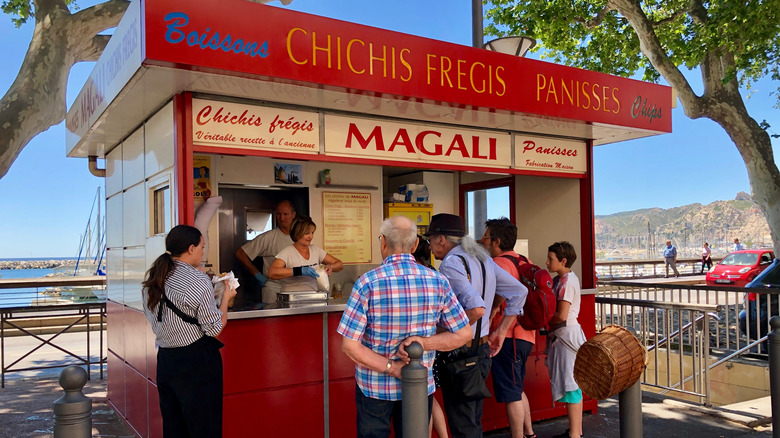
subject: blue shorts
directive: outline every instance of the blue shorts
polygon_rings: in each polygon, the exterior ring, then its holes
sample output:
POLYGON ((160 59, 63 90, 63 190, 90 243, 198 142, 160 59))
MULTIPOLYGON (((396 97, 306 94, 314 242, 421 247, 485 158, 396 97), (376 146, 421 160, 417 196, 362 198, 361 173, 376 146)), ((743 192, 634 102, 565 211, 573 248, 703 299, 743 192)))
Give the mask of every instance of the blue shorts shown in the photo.
POLYGON ((578 388, 577 390, 571 391, 566 392, 562 398, 558 400, 558 402, 565 403, 569 403, 574 404, 583 402, 583 397, 581 389, 578 388))
POLYGON ((507 403, 522 400, 523 386, 523 381, 526 374, 526 362, 534 344, 524 340, 509 338, 505 338, 501 349, 497 355, 493 357, 492 372, 493 387, 495 395, 496 401, 500 403, 507 403))

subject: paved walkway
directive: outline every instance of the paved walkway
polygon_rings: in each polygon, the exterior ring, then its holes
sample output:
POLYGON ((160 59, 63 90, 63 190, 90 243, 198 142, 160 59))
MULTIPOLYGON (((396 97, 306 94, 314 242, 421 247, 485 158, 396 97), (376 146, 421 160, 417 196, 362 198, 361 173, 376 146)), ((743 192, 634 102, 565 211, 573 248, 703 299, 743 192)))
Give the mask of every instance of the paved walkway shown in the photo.
MULTIPOLYGON (((708 408, 669 399, 662 399, 645 392, 643 402, 643 421, 644 437, 675 438, 765 436, 772 436, 770 401, 768 397, 750 402, 721 408, 708 408)), ((8 382, 5 389, 0 389, 0 437, 9 438, 48 438, 53 436, 53 401, 61 396, 62 391, 58 384, 56 374, 41 377, 12 379, 8 382)), ((84 393, 93 399, 92 437, 134 437, 133 433, 106 403, 106 381, 97 379, 97 374, 93 372, 93 379, 87 383, 84 393)), ((599 403, 599 413, 594 415, 586 414, 583 421, 585 436, 589 438, 619 438, 619 410, 617 396, 599 403)), ((534 423, 534 428, 539 438, 551 437, 567 429, 565 418, 534 423)), ((491 438, 510 438, 508 431, 496 431, 485 435, 491 438)), ((291 432, 290 437, 296 436, 291 432)))
MULTIPOLYGON (((706 408, 645 393, 643 401, 643 419, 644 437, 674 438, 772 436, 770 397, 719 408, 706 408)), ((57 380, 62 369, 49 369, 14 373, 6 375, 6 389, 0 389, 0 438, 53 437, 53 402, 63 394, 57 380)), ((102 437, 134 437, 133 433, 106 403, 106 381, 99 379, 97 368, 93 366, 92 379, 85 388, 85 394, 93 399, 92 435, 102 437)), ((619 438, 619 409, 617 397, 599 402, 599 413, 594 415, 586 414, 583 421, 585 436, 591 438, 619 438)), ((66 355, 48 346, 41 348, 21 366, 53 364, 62 360, 66 355)), ((551 437, 566 429, 566 418, 535 423, 534 428, 540 438, 551 437)), ((22 338, 7 338, 7 360, 29 350, 29 341, 22 338)), ((82 335, 63 335, 58 341, 72 351, 85 354, 82 335)), ((485 435, 491 438, 510 438, 508 431, 497 431, 485 435)), ((289 437, 296 437, 293 431, 289 437)), ((253 436, 262 436, 260 432, 253 436)))

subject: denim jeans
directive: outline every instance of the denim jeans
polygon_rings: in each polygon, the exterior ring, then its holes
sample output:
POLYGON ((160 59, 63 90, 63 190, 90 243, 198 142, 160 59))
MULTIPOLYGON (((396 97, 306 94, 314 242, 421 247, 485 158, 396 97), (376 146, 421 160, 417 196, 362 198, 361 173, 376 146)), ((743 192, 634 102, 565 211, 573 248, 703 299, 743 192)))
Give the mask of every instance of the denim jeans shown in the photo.
MULTIPOLYGON (((391 422, 397 438, 403 438, 402 417, 402 402, 376 399, 365 396, 357 384, 355 397, 357 412, 357 436, 361 438, 386 438, 390 436, 391 428, 391 422)), ((428 395, 428 421, 430 421, 430 416, 432 405, 433 395, 428 395)))

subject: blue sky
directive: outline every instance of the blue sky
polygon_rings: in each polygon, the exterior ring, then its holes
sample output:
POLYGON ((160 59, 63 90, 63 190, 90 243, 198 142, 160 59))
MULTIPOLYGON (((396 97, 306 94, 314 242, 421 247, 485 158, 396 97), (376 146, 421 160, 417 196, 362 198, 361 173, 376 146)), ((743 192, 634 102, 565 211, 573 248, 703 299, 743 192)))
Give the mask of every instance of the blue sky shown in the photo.
MULTIPOLYGON (((595 209, 598 215, 650 207, 666 208, 697 202, 705 204, 718 200, 733 199, 738 191, 751 191, 742 159, 722 128, 708 120, 689 120, 679 106, 673 112, 673 134, 597 147, 594 154, 595 209)), ((84 231, 96 189, 104 182, 88 172, 86 159, 65 158, 65 130, 60 124, 35 137, 21 153, 6 176, 0 179, 0 191, 3 195, 0 211, 0 257, 47 257, 74 256, 78 249, 79 238, 84 231)), ((390 2, 371 2, 352 0, 294 0, 289 8, 300 11, 465 45, 471 45, 471 2, 464 0, 398 0, 390 2)), ((17 74, 32 33, 32 24, 16 29, 7 15, 0 17, 0 37, 4 42, 4 61, 0 66, 0 90, 5 93, 17 74)), ((773 108, 775 97, 769 94, 778 88, 776 83, 766 79, 754 87, 754 96, 746 102, 751 115, 758 121, 767 119, 775 133, 780 133, 780 111, 773 108)), ((89 63, 72 68, 69 80, 69 103, 79 91, 92 67, 89 63)), ((773 141, 776 157, 780 150, 780 138, 773 141)), ((80 7, 88 7, 97 1, 79 1, 80 7)), ((696 72, 689 75, 694 85, 699 83, 696 72)))

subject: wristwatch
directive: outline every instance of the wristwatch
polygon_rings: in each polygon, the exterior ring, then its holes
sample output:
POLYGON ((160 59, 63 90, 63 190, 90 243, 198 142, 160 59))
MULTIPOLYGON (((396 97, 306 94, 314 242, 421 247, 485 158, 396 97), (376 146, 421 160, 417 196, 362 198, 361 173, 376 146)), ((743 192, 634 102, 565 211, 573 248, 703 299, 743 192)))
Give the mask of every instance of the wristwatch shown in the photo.
POLYGON ((384 369, 384 374, 389 374, 390 371, 392 367, 392 360, 388 359, 385 370, 384 369))

